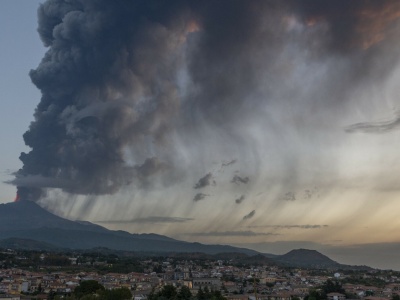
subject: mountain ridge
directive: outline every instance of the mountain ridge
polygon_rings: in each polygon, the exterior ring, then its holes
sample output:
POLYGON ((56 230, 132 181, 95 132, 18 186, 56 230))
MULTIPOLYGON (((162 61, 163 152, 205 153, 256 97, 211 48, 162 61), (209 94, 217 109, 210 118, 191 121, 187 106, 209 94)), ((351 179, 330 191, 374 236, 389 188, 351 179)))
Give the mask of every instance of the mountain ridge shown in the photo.
POLYGON ((7 248, 16 248, 34 250, 87 250, 99 248, 108 249, 112 251, 122 251, 142 253, 202 253, 206 255, 222 255, 233 258, 243 255, 249 256, 246 262, 270 263, 293 267, 330 269, 335 268, 341 268, 346 269, 351 268, 372 269, 364 266, 359 267, 343 265, 315 250, 301 249, 294 249, 283 255, 276 255, 258 252, 254 250, 226 245, 210 245, 193 242, 180 241, 169 237, 153 233, 135 234, 120 230, 115 231, 87 221, 72 221, 58 216, 47 211, 36 203, 27 201, 0 204, 0 247, 7 248))
POLYGON ((258 254, 255 250, 224 245, 210 245, 181 241, 171 238, 153 233, 147 234, 134 234, 123 231, 115 231, 107 229, 99 225, 84 221, 73 221, 54 215, 33 202, 27 201, 20 201, 4 204, 0 204, 0 239, 7 239, 11 238, 24 239, 29 239, 46 243, 59 248, 76 249, 88 249, 98 247, 103 247, 116 250, 139 251, 189 252, 202 252, 212 254, 224 252, 239 252, 251 255, 258 254))

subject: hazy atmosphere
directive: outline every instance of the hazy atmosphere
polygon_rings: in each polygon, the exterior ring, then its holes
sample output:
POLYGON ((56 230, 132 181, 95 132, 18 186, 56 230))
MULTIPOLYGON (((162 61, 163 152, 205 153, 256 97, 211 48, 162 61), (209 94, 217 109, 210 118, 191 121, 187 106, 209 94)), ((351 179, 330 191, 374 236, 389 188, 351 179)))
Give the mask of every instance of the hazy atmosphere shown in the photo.
POLYGON ((1 135, 1 202, 32 201, 63 217, 90 221, 109 228, 138 233, 156 233, 187 241, 238 245, 264 252, 281 254, 295 248, 315 249, 340 262, 400 270, 400 217, 400 106, 400 2, 396 0, 367 1, 257 0, 154 0, 118 1, 100 0, 42 1, 4 0, 0 18, 2 42, 0 47, 1 135))

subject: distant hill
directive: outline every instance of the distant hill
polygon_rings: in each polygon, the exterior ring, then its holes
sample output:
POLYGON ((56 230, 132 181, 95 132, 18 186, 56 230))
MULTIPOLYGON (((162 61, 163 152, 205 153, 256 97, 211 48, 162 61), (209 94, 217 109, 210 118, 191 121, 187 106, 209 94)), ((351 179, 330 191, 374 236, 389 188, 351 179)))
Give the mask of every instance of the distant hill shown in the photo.
POLYGON ((39 251, 43 250, 48 251, 55 251, 59 250, 58 248, 52 245, 48 244, 44 242, 41 242, 29 239, 9 238, 8 239, 0 240, 0 248, 7 249, 20 249, 34 251, 39 251))
POLYGON ((335 261, 315 250, 301 249, 295 249, 283 255, 277 256, 271 259, 272 261, 278 264, 286 266, 294 267, 318 269, 341 269, 364 270, 372 270, 372 268, 367 266, 354 266, 341 264, 335 261))
POLYGON ((328 257, 315 250, 299 249, 295 249, 283 255, 277 257, 273 259, 276 262, 281 264, 299 267, 320 268, 336 268, 340 266, 340 264, 334 261, 328 257))
POLYGON ((15 203, 0 204, 0 239, 4 243, 9 243, 14 240, 6 240, 12 238, 18 240, 18 244, 20 248, 31 247, 27 240, 41 242, 35 245, 39 248, 40 243, 45 243, 42 247, 50 247, 72 249, 89 249, 98 247, 119 250, 142 252, 200 252, 208 254, 225 253, 237 252, 252 255, 259 254, 256 251, 244 248, 235 247, 224 245, 209 245, 179 241, 165 236, 154 234, 133 234, 123 231, 113 231, 92 223, 83 221, 72 221, 57 216, 47 211, 34 202, 26 201, 13 202, 15 203))

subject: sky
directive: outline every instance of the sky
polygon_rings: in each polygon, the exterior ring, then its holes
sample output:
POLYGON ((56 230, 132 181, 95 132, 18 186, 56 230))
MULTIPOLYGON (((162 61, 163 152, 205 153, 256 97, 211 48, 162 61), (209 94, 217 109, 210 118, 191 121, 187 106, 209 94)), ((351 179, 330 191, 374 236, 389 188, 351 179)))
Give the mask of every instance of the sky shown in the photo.
POLYGON ((400 249, 399 186, 400 159, 399 64, 400 4, 395 1, 262 1, 203 1, 139 1, 112 3, 105 1, 49 1, 37 11, 40 1, 5 0, 0 20, 1 54, 1 167, 0 202, 12 202, 18 189, 19 201, 35 201, 52 212, 70 219, 84 219, 109 228, 138 233, 154 232, 187 241, 238 245, 269 253, 281 254, 296 248, 316 249, 339 262, 400 270, 398 255, 400 249))
POLYGON ((39 38, 37 32, 37 10, 41 1, 5 0, 2 4, 0 33, 2 42, 0 48, 1 82, 0 80, 1 101, 0 120, 1 124, 0 128, 1 144, 1 176, 0 202, 4 203, 12 201, 15 197, 16 191, 14 186, 4 183, 12 178, 11 174, 19 169, 22 165, 18 158, 20 153, 28 150, 24 143, 22 136, 33 119, 33 112, 40 98, 40 91, 32 84, 28 74, 30 70, 36 68, 44 54, 46 50, 39 38))

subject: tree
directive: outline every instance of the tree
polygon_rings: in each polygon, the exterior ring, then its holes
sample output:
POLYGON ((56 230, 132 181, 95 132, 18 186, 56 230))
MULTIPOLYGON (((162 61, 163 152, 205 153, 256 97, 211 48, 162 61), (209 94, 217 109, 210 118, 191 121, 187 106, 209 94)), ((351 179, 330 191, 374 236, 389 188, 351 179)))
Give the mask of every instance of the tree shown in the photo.
POLYGON ((159 292, 155 293, 154 290, 148 295, 148 300, 152 300, 165 299, 169 300, 173 299, 177 299, 177 291, 175 287, 171 285, 165 285, 159 292))
POLYGON ((345 290, 343 289, 341 284, 337 281, 333 282, 332 280, 327 280, 325 284, 322 286, 321 287, 323 294, 326 295, 333 292, 345 294, 345 290))
POLYGON ((94 294, 87 294, 89 295, 85 295, 80 298, 80 300, 99 300, 99 298, 94 294))
POLYGON ((396 294, 392 296, 392 300, 400 300, 400 296, 397 294, 396 294))
POLYGON ((305 300, 319 300, 323 299, 321 295, 317 290, 313 289, 312 290, 311 289, 309 293, 305 298, 305 300))
POLYGON ((98 283, 97 281, 93 280, 88 280, 86 281, 82 281, 79 286, 76 287, 74 291, 74 295, 75 295, 77 299, 81 299, 83 297, 88 295, 92 295, 105 290, 104 286, 98 283))
POLYGON ((205 286, 204 291, 204 296, 206 299, 210 299, 211 298, 211 294, 207 286, 205 286))
POLYGON ((158 266, 153 267, 153 272, 160 273, 164 272, 163 271, 162 266, 160 265, 156 265, 158 266))
POLYGON ((212 291, 211 294, 211 300, 226 300, 225 296, 224 298, 220 291, 216 290, 214 291, 212 291))
POLYGON ((167 299, 175 299, 176 295, 177 297, 177 292, 176 288, 172 285, 166 285, 161 289, 159 297, 160 296, 163 297, 167 299))
MULTIPOLYGON (((177 299, 180 300, 187 300, 191 299, 192 295, 191 291, 190 290, 187 286, 182 286, 179 291, 177 295, 177 299)), ((400 299, 394 299, 396 300, 400 300, 400 299)))
POLYGON ((226 299, 219 290, 212 290, 210 291, 207 286, 204 289, 204 290, 200 287, 196 296, 196 299, 199 300, 226 300, 226 299))
POLYGON ((155 290, 154 287, 148 295, 147 298, 149 300, 156 300, 157 298, 157 293, 156 295, 155 290))
POLYGON ((370 290, 367 290, 365 294, 367 295, 365 296, 374 296, 374 292, 370 290))
POLYGON ((206 300, 205 294, 201 287, 200 287, 197 293, 196 298, 198 300, 206 300))
POLYGON ((125 287, 121 287, 123 288, 118 288, 110 290, 105 290, 100 292, 100 298, 103 298, 107 300, 127 300, 132 298, 132 295, 129 289, 125 287))
POLYGON ((44 258, 43 263, 44 265, 53 266, 53 265, 60 266, 66 266, 71 264, 71 261, 66 256, 54 254, 49 254, 44 258))

